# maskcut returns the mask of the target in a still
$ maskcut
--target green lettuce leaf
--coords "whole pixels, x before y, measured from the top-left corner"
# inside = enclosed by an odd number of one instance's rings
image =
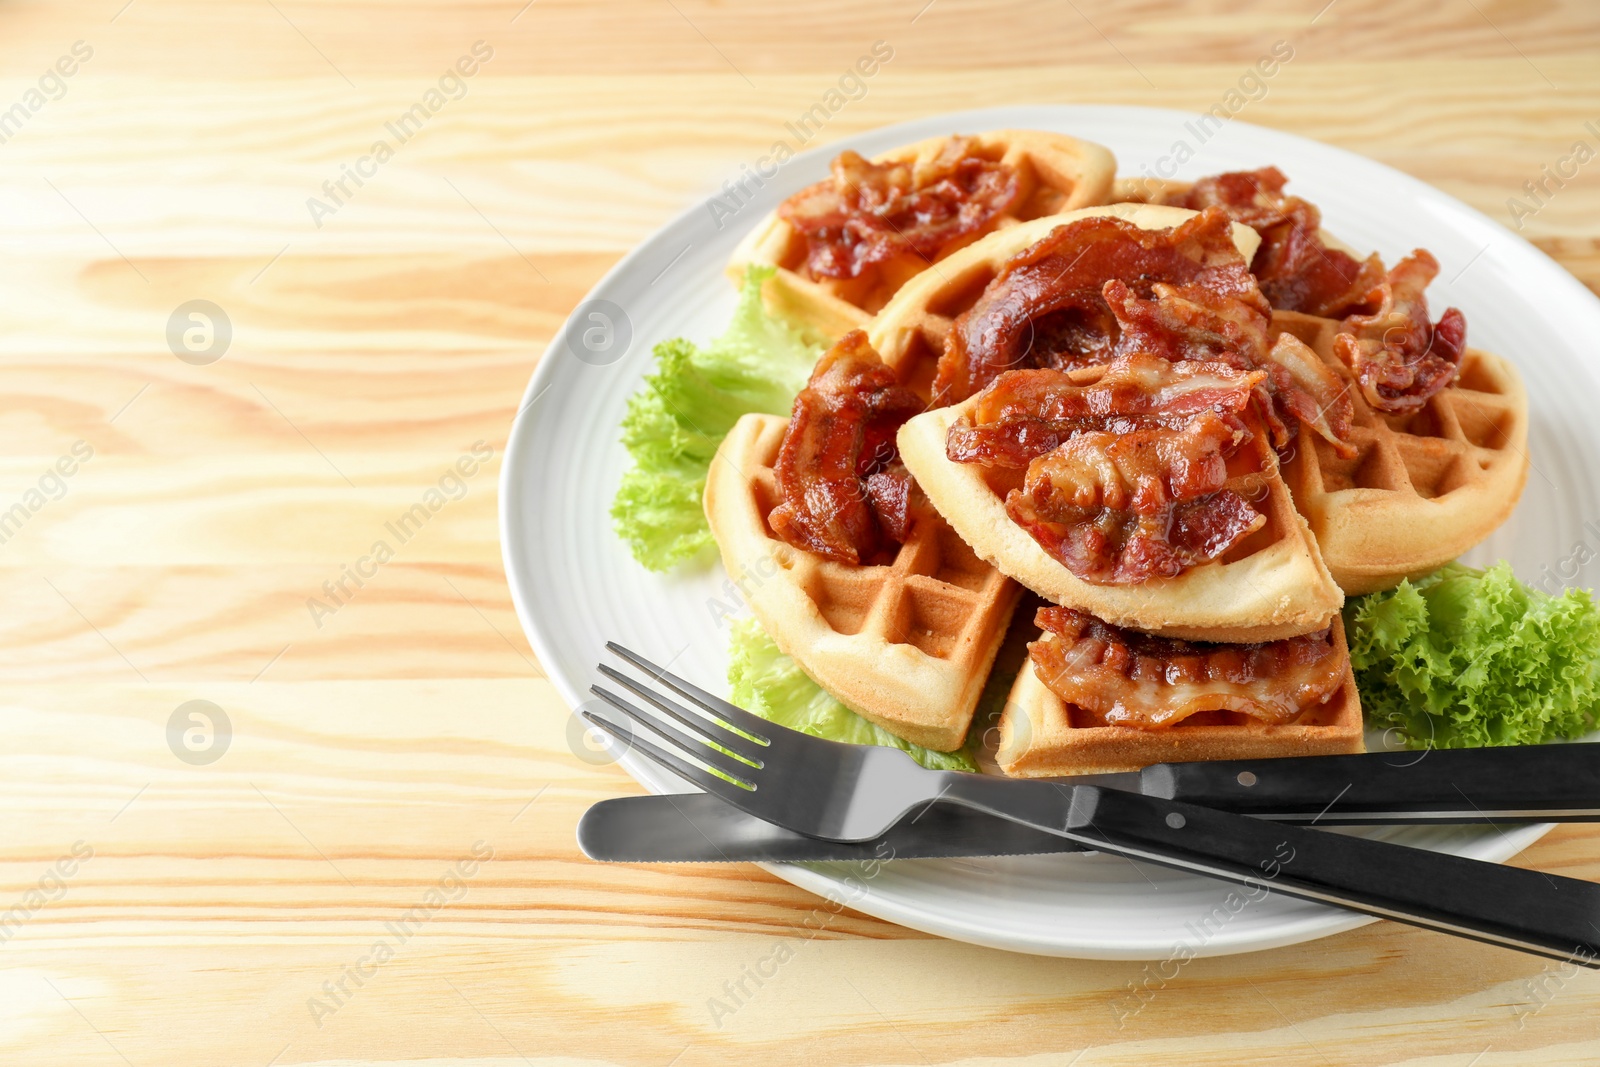
[[[1587,591],[1570,589],[1555,598],[1521,584],[1504,562],[1482,572],[1454,563],[1416,582],[1403,581],[1395,590],[1352,599],[1344,609],[1352,661],[1369,725],[1394,729],[1410,747],[1454,748],[1528,744],[1582,736],[1600,726],[1600,614]]]
[[[721,441],[740,416],[752,412],[786,414],[825,346],[765,311],[761,298],[761,283],[774,272],[769,266],[748,269],[731,323],[721,335],[703,348],[683,339],[666,340],[654,348],[654,368],[628,402],[621,438],[635,465],[623,478],[611,510],[614,527],[640,564],[663,572],[701,555],[713,546],[701,504],[707,469]]]
[[[948,753],[935,751],[907,742],[853,712],[810,679],[791,657],[784,654],[754,619],[740,619],[733,624],[728,675],[732,693],[732,702],[773,722],[826,740],[900,748],[925,768],[976,772],[979,767],[966,749]]]

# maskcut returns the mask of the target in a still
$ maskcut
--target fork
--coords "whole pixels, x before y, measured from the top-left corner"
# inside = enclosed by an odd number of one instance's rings
[[[865,841],[877,837],[912,811],[935,801],[958,804],[1065,837],[1099,851],[1141,860],[1600,969],[1600,887],[1585,881],[1324,831],[1292,827],[1196,805],[1094,786],[924,769],[899,749],[832,742],[775,725],[699,688],[612,641],[606,648],[650,678],[655,687],[602,663],[598,671],[654,709],[654,714],[602,685],[591,692],[666,746],[587,707],[579,712],[585,720],[648,758],[750,815],[809,836],[842,841]],[[687,704],[663,694],[657,686],[671,690]]]

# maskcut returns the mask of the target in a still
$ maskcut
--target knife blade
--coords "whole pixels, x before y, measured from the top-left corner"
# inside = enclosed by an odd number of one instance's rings
[[[1368,823],[1485,823],[1600,820],[1600,745],[1573,744],[1511,748],[1368,753],[1359,755],[1157,765],[1139,771],[1058,779],[1064,785],[1096,785],[1285,821],[1328,825]],[[933,804],[870,842],[846,843],[810,838],[756,819],[705,793],[614,798],[593,804],[578,824],[579,845],[590,859],[609,862],[789,862],[1004,856],[1083,851],[1083,846],[1058,836],[955,805]]]
[[[837,842],[807,837],[754,818],[704,792],[606,799],[589,806],[578,826],[578,843],[588,858],[606,862],[790,862],[998,856],[1081,851],[1083,846],[1059,836],[951,805],[931,804],[921,815],[903,820],[880,838],[864,843]]]

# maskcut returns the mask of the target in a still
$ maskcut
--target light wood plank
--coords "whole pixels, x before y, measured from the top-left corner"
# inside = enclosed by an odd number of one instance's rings
[[[1525,956],[1381,923],[1302,947],[1190,963],[1169,979],[1136,964],[1027,958],[945,941],[825,904],[752,866],[604,866],[583,859],[572,832],[588,803],[639,790],[617,767],[594,763],[516,623],[495,540],[499,454],[528,376],[565,314],[620,255],[769,147],[877,39],[895,55],[807,146],[926,114],[999,104],[1110,102],[1205,110],[1277,39],[1296,53],[1238,118],[1340,144],[1425,179],[1509,224],[1506,202],[1600,120],[1600,13],[1586,2],[1439,4],[1425,2],[987,4],[969,0],[789,5],[630,0],[255,2],[240,0],[28,0],[0,8],[0,113],[78,39],[96,54],[0,151],[0,513],[80,439],[95,453],[0,549],[0,726],[0,1057],[6,1064],[475,1064],[909,1063],[1587,1065],[1600,1059],[1600,977],[1564,976]],[[478,39],[496,50],[480,74],[319,228],[306,204]],[[1589,163],[1521,231],[1600,291],[1600,179]],[[320,626],[308,607],[479,440],[495,455]],[[178,361],[163,336],[174,307],[198,297],[223,305],[237,329],[228,355],[205,368]],[[360,986],[344,975],[479,843],[495,853]],[[191,766],[168,748],[167,720],[191,699],[223,707],[235,733],[219,761]],[[1600,878],[1600,829],[1561,827],[1517,861],[1575,877]],[[783,942],[793,951],[774,978],[738,997],[728,987]],[[47,897],[7,938],[4,914],[43,881]],[[58,885],[46,873],[79,842],[95,851]],[[319,1019],[307,1003],[342,978],[352,993]]]

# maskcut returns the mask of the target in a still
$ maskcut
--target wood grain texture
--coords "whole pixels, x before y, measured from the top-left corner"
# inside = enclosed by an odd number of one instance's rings
[[[1510,225],[1506,203],[1600,119],[1600,9],[1582,0],[1003,3],[957,0],[787,5],[681,0],[309,1],[304,0],[24,0],[0,5],[0,113],[80,40],[94,56],[0,147],[0,511],[81,440],[94,455],[0,547],[0,724],[0,1061],[19,1065],[570,1064],[842,1063],[1502,1065],[1600,1062],[1600,978],[1388,923],[1286,950],[1190,963],[1170,978],[1131,964],[1027,958],[946,942],[828,905],[752,867],[592,865],[577,852],[572,831],[586,804],[638,788],[569,738],[569,719],[513,615],[495,538],[498,459],[529,372],[566,313],[622,253],[759,153],[877,39],[895,56],[823,132],[824,139],[936,112],[1004,103],[1128,103],[1198,110],[1212,105],[1277,39],[1296,55],[1240,117],[1354,149],[1434,183]],[[495,50],[465,89],[320,228],[305,205],[478,40]],[[1524,223],[1523,233],[1600,291],[1600,162],[1594,162]],[[453,499],[330,616],[306,606],[476,443],[493,452]],[[173,359],[163,334],[173,308],[194,298],[226,307],[236,330],[227,357],[206,367]],[[233,724],[227,754],[208,766],[182,763],[167,746],[168,718],[189,700],[213,701]],[[1517,862],[1600,879],[1600,829],[1558,829]],[[792,954],[731,1016],[710,1003],[783,943]],[[1131,987],[1154,988],[1139,1012],[1124,1012]]]

